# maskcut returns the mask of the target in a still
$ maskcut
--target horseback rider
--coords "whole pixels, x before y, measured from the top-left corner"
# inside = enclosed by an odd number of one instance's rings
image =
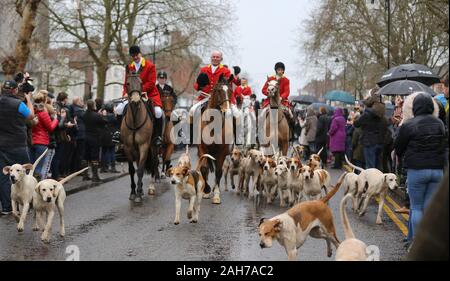
[[[285,65],[281,62],[277,62],[274,67],[275,75],[269,76],[261,92],[266,96],[268,95],[267,90],[270,81],[278,80],[281,102],[280,106],[282,107],[284,111],[289,124],[292,129],[294,122],[293,115],[290,108],[290,103],[288,99],[290,92],[290,83],[289,79],[285,75]],[[266,109],[269,105],[269,98],[264,99],[262,107]]]
[[[217,83],[222,75],[226,79],[230,78],[231,72],[228,68],[221,63],[223,59],[223,54],[219,51],[214,51],[211,56],[211,64],[208,65],[201,68],[200,73],[194,85],[194,89],[200,93],[195,103],[190,110],[189,115],[193,116],[194,112],[203,105],[206,104],[209,99],[209,94]],[[238,77],[240,70],[239,66],[234,66],[234,72],[235,76],[233,82],[236,86],[240,86],[240,81]]]
[[[156,66],[151,61],[146,59],[142,56],[140,48],[137,46],[130,46],[129,53],[133,61],[127,66],[127,70],[125,76],[125,81],[123,91],[123,97],[127,97],[126,81],[129,73],[138,73],[142,83],[142,93],[145,100],[148,100],[149,104],[153,104],[154,126],[155,137],[154,141],[157,146],[161,145],[162,140],[163,120],[163,115],[162,104],[159,91],[156,86]],[[124,112],[121,115],[125,116],[125,108],[122,107]],[[125,101],[123,107],[129,102]],[[118,114],[120,114],[120,110],[118,110]]]
[[[174,104],[178,103],[177,102],[177,96],[174,91],[174,90],[171,86],[167,84],[167,73],[163,71],[159,71],[157,77],[158,79],[156,87],[160,95],[169,95],[173,97],[174,99]]]
[[[245,97],[249,98],[252,94],[252,90],[251,89],[248,85],[248,82],[246,78],[242,78],[241,81],[241,85],[236,87],[234,91],[233,92],[231,99],[231,103],[234,105],[240,105],[243,103],[244,97]],[[239,99],[239,103],[238,101]]]

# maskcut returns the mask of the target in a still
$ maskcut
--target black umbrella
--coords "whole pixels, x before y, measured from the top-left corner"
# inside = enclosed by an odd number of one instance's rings
[[[298,96],[294,96],[290,97],[290,101],[293,103],[306,104],[308,105],[319,101],[318,100],[316,97],[308,95],[296,95]]]
[[[385,72],[377,84],[378,86],[382,87],[394,81],[401,80],[412,80],[420,82],[429,86],[436,83],[440,82],[439,76],[435,75],[431,69],[424,65],[416,64],[404,64],[392,68]]]
[[[422,83],[416,81],[406,80],[399,80],[390,83],[381,88],[378,93],[381,95],[392,96],[400,95],[401,96],[409,95],[415,92],[419,91],[428,93],[432,96],[435,96],[436,94],[430,87]]]

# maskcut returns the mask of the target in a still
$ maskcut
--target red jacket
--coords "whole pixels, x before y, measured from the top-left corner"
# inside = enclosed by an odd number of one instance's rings
[[[212,73],[212,69],[211,64],[208,65],[201,68],[200,73],[206,73],[209,79],[210,83],[209,85],[205,86],[202,90],[203,92],[208,93],[212,90],[212,89],[217,83],[221,75],[223,74],[225,79],[230,79],[228,78],[232,75],[229,69],[225,67],[221,64],[219,65],[214,73]],[[235,77],[232,82],[236,85],[240,85],[239,81]],[[195,81],[194,85],[194,89],[197,91],[199,90],[198,85]],[[201,95],[197,97],[197,100],[201,100],[205,97]]]
[[[161,101],[159,92],[156,87],[156,68],[154,64],[149,60],[143,59],[141,66],[138,72],[142,81],[142,91],[147,93],[148,98],[152,99],[154,106],[162,107],[162,103]],[[135,72],[136,70],[134,62],[131,62],[128,66],[130,71]],[[126,93],[126,82],[128,74],[126,73],[125,77],[125,81],[123,91],[123,97]]]
[[[38,120],[38,124],[32,128],[32,141],[34,145],[44,145],[48,146],[50,141],[49,134],[53,132],[57,126],[58,124],[58,119],[51,120],[50,116],[49,116],[48,112],[43,111],[39,111],[37,114]]]
[[[243,96],[250,96],[252,93],[252,91],[250,87],[246,86],[246,87],[239,86],[237,87],[236,87],[233,93],[231,98],[231,102],[232,104],[236,104],[237,103],[236,98],[238,96],[240,96],[242,101]]]
[[[281,104],[285,106],[290,106],[290,104],[288,100],[288,98],[290,94],[290,82],[288,78],[284,76],[280,79],[279,83],[280,89]],[[275,75],[270,77],[269,78],[266,82],[262,90],[262,93],[266,96],[267,96],[267,92],[268,84],[269,81],[276,80],[276,76]],[[263,108],[269,105],[269,99],[264,99],[263,104]]]

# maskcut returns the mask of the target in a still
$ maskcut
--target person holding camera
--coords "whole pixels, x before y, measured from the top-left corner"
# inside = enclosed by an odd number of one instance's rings
[[[35,113],[37,117],[37,124],[33,127],[32,132],[32,138],[33,144],[31,150],[31,160],[33,164],[44,152],[48,148],[50,141],[49,134],[53,133],[58,124],[58,121],[56,117],[56,112],[51,112],[53,120],[52,121],[47,105],[46,107],[47,98],[44,92],[40,91],[34,97],[34,103]],[[42,173],[43,161],[40,161],[35,170],[36,176],[35,176],[38,180],[45,179],[46,175]]]
[[[18,82],[11,80],[5,82],[2,86],[0,98],[0,170],[16,163],[30,163],[27,142],[27,131],[25,121],[34,119],[34,109],[31,100],[31,92],[23,92],[25,103],[18,97]],[[7,215],[12,212],[11,199],[11,182],[9,177],[2,172],[0,175],[0,201],[2,208],[1,215]]]

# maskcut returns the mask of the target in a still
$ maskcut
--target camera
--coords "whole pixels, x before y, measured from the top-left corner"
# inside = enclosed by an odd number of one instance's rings
[[[14,80],[18,83],[19,87],[18,88],[20,92],[25,93],[33,92],[35,89],[31,82],[33,81],[33,80],[28,73],[20,73],[22,72],[15,74]]]

